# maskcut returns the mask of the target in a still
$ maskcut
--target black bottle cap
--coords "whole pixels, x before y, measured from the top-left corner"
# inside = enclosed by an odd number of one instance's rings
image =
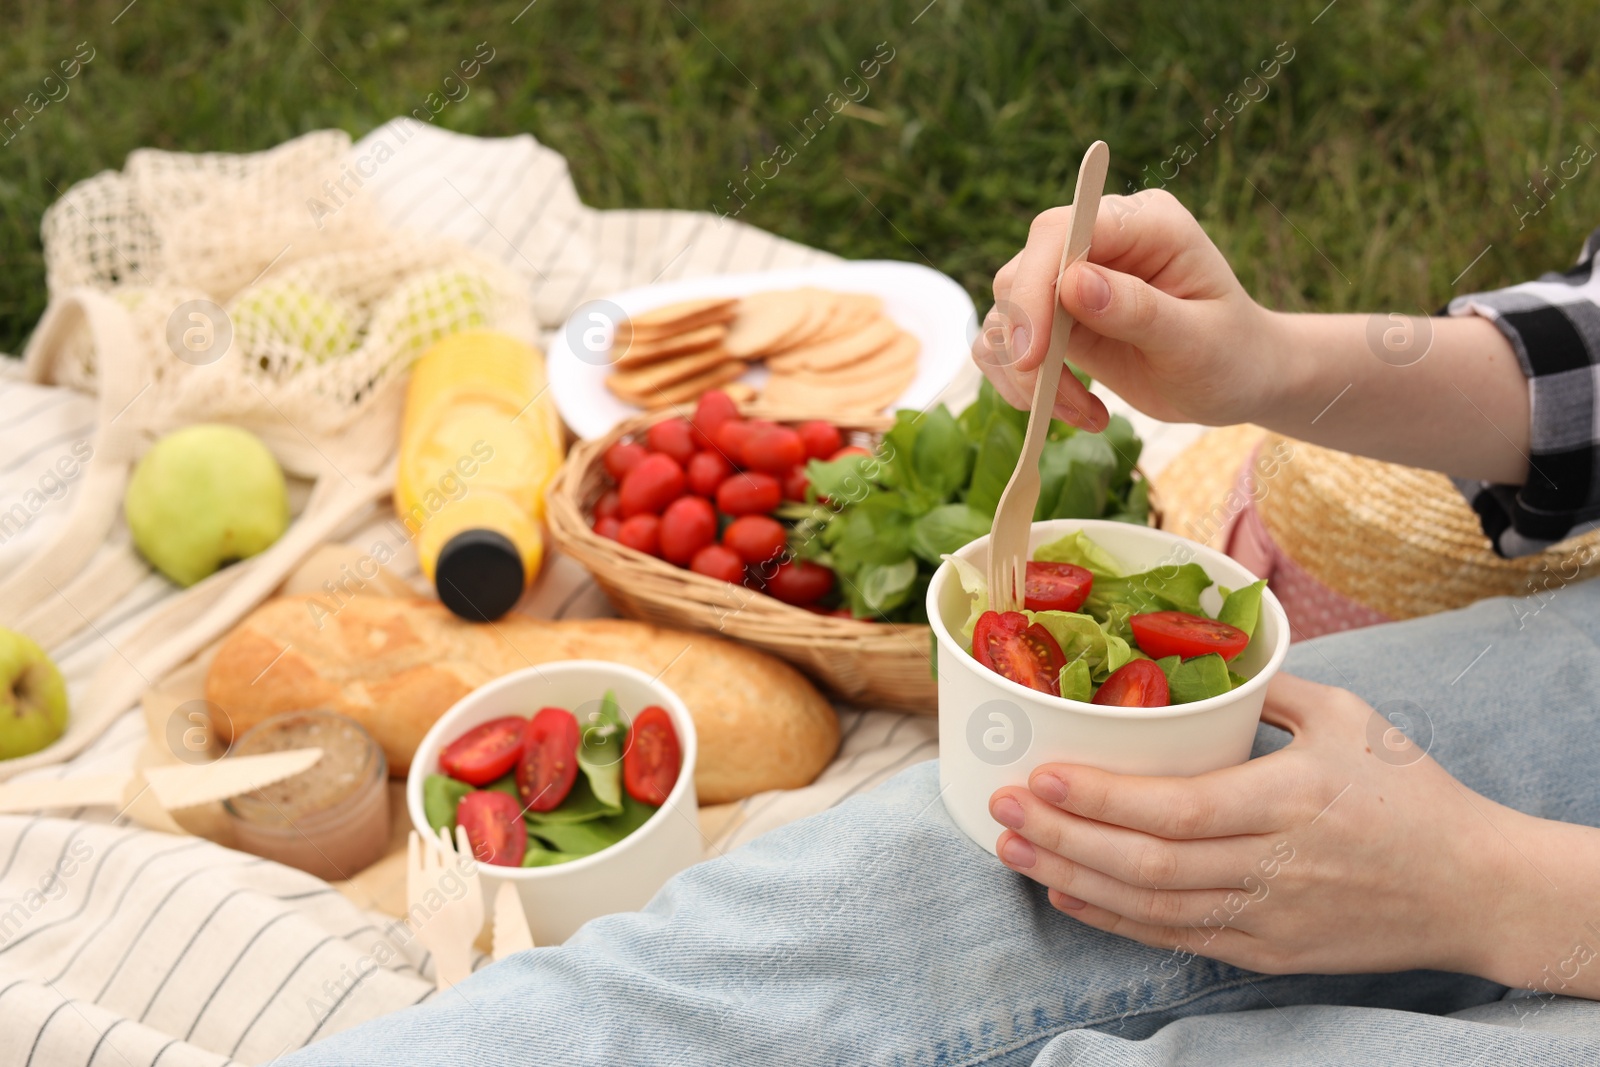
[[[454,613],[464,619],[477,622],[490,621],[500,618],[519,600],[524,590],[525,575],[520,555],[512,541],[497,531],[486,529],[468,529],[454,535],[443,545],[435,566],[435,587],[440,600]]]

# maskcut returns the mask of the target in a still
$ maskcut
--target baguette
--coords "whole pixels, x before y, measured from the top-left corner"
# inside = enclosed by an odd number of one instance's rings
[[[264,603],[223,639],[206,677],[206,698],[216,709],[214,728],[227,741],[269,717],[291,710],[322,708],[353,717],[371,732],[386,753],[392,776],[403,777],[426,730],[455,702],[483,683],[526,666],[571,659],[599,659],[633,666],[660,677],[684,701],[696,723],[700,754],[695,783],[702,803],[723,803],[771,789],[795,788],[810,783],[832,758],[840,741],[833,706],[791,666],[769,655],[714,636],[673,631],[638,622],[609,619],[543,621],[513,613],[492,624],[466,623],[433,600],[354,596],[335,614],[312,597],[281,597]]]

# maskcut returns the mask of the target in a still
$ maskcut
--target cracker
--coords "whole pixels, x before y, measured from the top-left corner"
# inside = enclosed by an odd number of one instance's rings
[[[805,346],[812,346],[850,335],[865,327],[881,313],[882,303],[880,298],[867,294],[840,293],[837,297],[830,320],[823,329],[805,340]]]
[[[713,322],[724,322],[733,317],[738,301],[734,298],[702,298],[662,306],[631,316],[617,327],[617,333],[631,333],[637,338],[653,335],[667,335],[686,331]]]
[[[607,384],[621,399],[643,407],[653,409],[694,399],[704,392],[730,383],[743,374],[748,367],[743,361],[727,359],[694,376],[652,391],[647,394],[626,394],[616,388],[614,380],[608,380]]]
[[[787,371],[803,369],[818,371],[831,370],[860,362],[890,344],[900,333],[898,327],[886,317],[877,316],[868,323],[866,327],[850,335],[828,342],[796,348],[770,359],[767,365],[778,370]]]
[[[841,294],[811,287],[795,290],[806,297],[808,301],[807,313],[792,331],[775,341],[764,354],[771,355],[809,344],[816,337],[825,332],[836,319]]]
[[[726,334],[726,326],[718,322],[700,328],[654,340],[646,338],[631,338],[626,346],[613,344],[613,365],[620,368],[631,367],[654,362],[667,357],[702,351],[720,345]]]
[[[720,346],[702,351],[668,358],[611,374],[606,380],[616,393],[624,391],[646,396],[661,388],[692,377],[727,360],[728,356]]]
[[[803,290],[757,292],[741,301],[724,343],[729,354],[738,358],[758,358],[800,326],[813,306],[813,300]]]

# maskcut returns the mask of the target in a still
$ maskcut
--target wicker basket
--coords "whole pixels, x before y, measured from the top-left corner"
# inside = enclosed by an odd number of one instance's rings
[[[716,633],[773,653],[800,668],[835,697],[852,703],[928,715],[937,714],[932,635],[927,625],[871,622],[820,615],[782,602],[757,591],[689,571],[594,533],[588,518],[597,499],[611,484],[602,462],[604,451],[621,438],[641,436],[651,424],[680,413],[668,408],[624,420],[605,436],[575,443],[548,489],[547,521],[553,545],[587,569],[621,615],[667,627]],[[850,443],[870,446],[893,422],[887,417],[768,411],[751,405],[743,415],[792,422],[818,417],[839,426]]]

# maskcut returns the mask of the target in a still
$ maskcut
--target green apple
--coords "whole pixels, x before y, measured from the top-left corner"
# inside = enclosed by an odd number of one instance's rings
[[[31,754],[47,747],[60,737],[67,727],[68,702],[65,684],[57,667],[39,645],[21,633],[0,628],[0,759],[11,759]]]
[[[397,324],[397,332],[409,346],[421,351],[445,336],[487,326],[494,295],[490,280],[482,274],[466,270],[444,270],[420,276],[405,284],[396,294],[403,312]]]
[[[228,564],[267,550],[283,533],[290,521],[285,477],[275,458],[259,438],[242,429],[226,425],[203,424],[180,429],[160,439],[141,459],[128,485],[123,508],[136,547],[151,564],[179,585],[190,586]]]
[[[358,345],[358,313],[341,302],[294,282],[266,283],[251,289],[234,305],[230,315],[236,335],[247,338],[273,338],[300,349],[320,363],[348,353]]]

